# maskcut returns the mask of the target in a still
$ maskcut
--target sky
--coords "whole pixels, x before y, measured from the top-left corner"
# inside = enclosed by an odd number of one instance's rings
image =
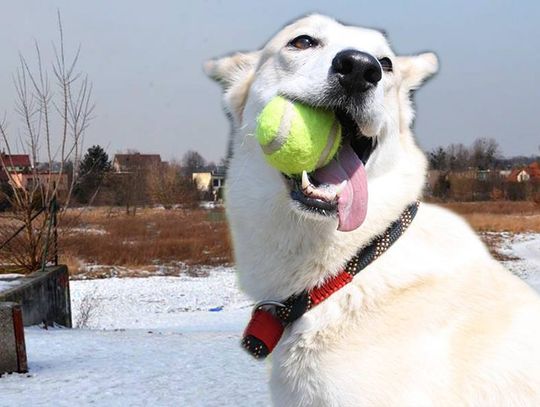
[[[110,155],[129,149],[161,154],[164,159],[180,158],[188,150],[196,150],[209,160],[217,161],[224,156],[229,135],[229,125],[222,111],[220,88],[203,74],[202,65],[205,60],[235,51],[258,49],[285,24],[304,14],[319,12],[351,24],[385,29],[396,54],[412,54],[428,50],[438,53],[441,66],[440,73],[415,95],[418,114],[414,130],[420,144],[425,150],[452,143],[470,144],[476,137],[492,137],[498,141],[505,155],[537,155],[540,147],[540,45],[540,2],[527,0],[516,2],[494,0],[410,1],[276,1],[203,0],[195,1],[165,0],[148,1],[128,0],[19,0],[15,1],[1,0],[2,6],[0,16],[0,42],[2,49],[0,68],[0,112],[6,112],[11,133],[17,135],[17,118],[14,114],[13,74],[17,68],[19,52],[33,61],[34,40],[40,42],[44,60],[52,61],[51,43],[57,36],[56,13],[61,10],[68,54],[81,45],[80,70],[86,72],[93,83],[95,107],[94,118],[85,137],[85,147],[97,144],[104,146]]]

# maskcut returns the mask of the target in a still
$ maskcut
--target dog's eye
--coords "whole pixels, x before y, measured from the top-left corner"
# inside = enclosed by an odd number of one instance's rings
[[[392,72],[393,70],[393,65],[391,60],[387,57],[382,57],[384,58],[379,59],[379,61],[384,72]]]
[[[317,46],[319,43],[317,40],[313,38],[308,35],[301,35],[297,37],[290,41],[288,45],[297,49],[302,50],[303,50]]]

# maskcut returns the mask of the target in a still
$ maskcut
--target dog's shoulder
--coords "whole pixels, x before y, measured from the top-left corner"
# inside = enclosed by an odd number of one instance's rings
[[[447,209],[433,204],[422,203],[417,215],[406,234],[397,242],[397,246],[402,247],[402,251],[421,257],[416,257],[417,261],[423,259],[426,264],[432,263],[441,267],[460,268],[468,264],[484,264],[490,267],[498,267],[497,263],[490,254],[488,249],[478,235],[462,217]]]
[[[421,208],[414,223],[418,230],[429,236],[430,240],[437,242],[443,240],[451,240],[456,244],[473,245],[476,251],[480,248],[485,249],[485,245],[483,245],[481,240],[476,233],[464,218],[448,209],[438,205],[427,203],[422,203]],[[444,250],[449,250],[447,245]]]

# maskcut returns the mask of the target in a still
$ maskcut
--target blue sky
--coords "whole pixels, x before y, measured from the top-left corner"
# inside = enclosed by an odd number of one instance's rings
[[[373,2],[369,1],[242,1],[220,0],[194,1],[164,0],[160,1],[108,0],[19,0],[2,3],[0,31],[2,62],[0,66],[0,110],[12,115],[14,95],[12,75],[17,66],[19,52],[31,56],[35,38],[46,52],[56,35],[56,9],[62,13],[68,48],[72,50],[82,44],[80,68],[88,73],[94,85],[96,116],[86,136],[86,146],[101,144],[112,154],[127,148],[161,154],[166,159],[180,156],[189,149],[197,150],[212,161],[224,156],[229,127],[221,109],[219,88],[204,76],[201,66],[206,59],[238,50],[250,50],[258,48],[285,24],[299,16],[312,12],[321,12],[351,24],[377,27],[386,30],[395,52],[403,54],[432,50],[438,54],[441,62],[441,72],[416,94],[418,113],[416,132],[420,144],[425,149],[456,142],[468,144],[477,137],[494,137],[506,155],[538,153],[540,142],[540,45],[540,2],[528,1],[513,2],[492,0],[435,2],[418,0]],[[11,129],[16,130],[16,117],[9,118]]]

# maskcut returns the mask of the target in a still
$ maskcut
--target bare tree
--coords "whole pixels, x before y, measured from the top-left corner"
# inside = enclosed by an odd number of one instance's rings
[[[153,203],[162,205],[167,209],[171,209],[176,204],[181,204],[185,206],[193,206],[197,200],[198,192],[193,182],[186,176],[182,175],[182,167],[178,164],[173,162],[167,165],[152,166],[147,173],[147,180],[148,193]]]
[[[477,138],[469,148],[461,144],[451,144],[446,147],[439,147],[428,153],[429,160],[431,169],[446,171],[463,171],[471,168],[485,170],[494,168],[501,156],[499,146],[496,140],[489,138]]]
[[[207,166],[206,161],[202,155],[196,151],[190,150],[185,153],[182,159],[182,165],[186,173],[186,175],[191,176],[191,174],[200,170],[201,170]]]
[[[35,43],[35,61],[31,62],[24,55],[20,54],[20,64],[14,76],[14,85],[16,92],[16,114],[20,120],[20,127],[15,131],[9,130],[6,118],[0,122],[0,137],[6,154],[0,154],[0,171],[6,179],[9,193],[4,195],[11,207],[11,211],[0,225],[0,242],[7,240],[17,229],[22,231],[0,250],[0,258],[3,263],[11,263],[30,271],[38,268],[46,252],[46,243],[52,219],[51,203],[59,199],[64,207],[68,206],[77,177],[77,173],[84,133],[89,125],[94,107],[92,101],[92,86],[87,76],[77,70],[80,48],[69,58],[65,50],[63,24],[58,12],[58,42],[53,46],[54,58],[49,68],[43,63],[39,43]],[[31,165],[24,173],[13,171],[12,157],[16,149],[30,155]],[[67,170],[73,171],[67,178]]]
[[[482,170],[487,170],[493,168],[495,165],[497,160],[500,156],[500,150],[497,141],[491,138],[479,138],[474,141],[471,148],[471,158],[473,166]]]
[[[114,204],[125,206],[126,211],[126,215],[136,215],[137,206],[142,206],[148,203],[147,184],[145,176],[145,170],[142,168],[135,168],[131,171],[122,173],[111,173],[105,181],[106,187],[114,194]]]
[[[460,143],[461,144],[452,144],[447,147],[447,151],[449,162],[449,169],[453,171],[462,171],[468,169],[470,166],[470,153],[467,147]]]
[[[434,170],[444,171],[448,171],[448,159],[446,150],[442,147],[438,147],[438,148],[428,153],[429,162],[430,164],[430,168]]]
[[[98,291],[95,285],[93,289],[86,292],[78,304],[78,312],[76,316],[76,320],[75,325],[76,328],[88,328],[90,322],[95,316],[99,311],[100,305],[101,307],[101,302],[98,296]]]

